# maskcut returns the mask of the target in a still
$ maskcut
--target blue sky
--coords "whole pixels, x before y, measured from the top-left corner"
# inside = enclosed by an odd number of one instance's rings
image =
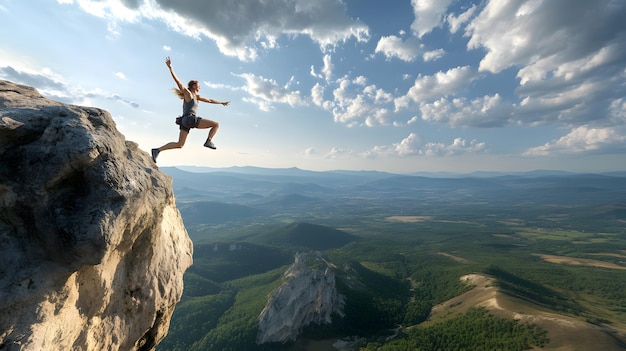
[[[202,83],[201,96],[232,102],[229,107],[201,103],[198,115],[221,122],[215,140],[218,150],[205,149],[206,130],[192,130],[184,149],[163,152],[159,157],[159,166],[191,165],[212,167],[249,166],[278,168],[295,167],[312,170],[376,170],[394,172],[439,171],[457,172],[553,169],[581,172],[626,171],[626,20],[626,0],[492,0],[474,1],[448,0],[254,0],[240,1],[214,0],[0,0],[0,78],[33,86],[45,96],[67,103],[103,108],[111,113],[120,131],[146,151],[179,137],[174,118],[181,113],[181,102],[171,92],[174,83],[164,62],[166,55],[172,58],[174,70],[184,83],[194,78]]]

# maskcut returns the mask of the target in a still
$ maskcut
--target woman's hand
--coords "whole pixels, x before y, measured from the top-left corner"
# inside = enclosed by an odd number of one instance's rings
[[[167,55],[166,60],[165,62],[168,67],[171,68],[171,60],[169,56],[168,57]]]
[[[220,103],[224,106],[228,106],[229,105],[229,101],[224,102]]]

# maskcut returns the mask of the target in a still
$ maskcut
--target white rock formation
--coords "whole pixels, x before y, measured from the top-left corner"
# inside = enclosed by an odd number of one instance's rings
[[[192,264],[192,245],[175,204],[171,178],[159,171],[148,155],[118,132],[109,113],[99,109],[66,105],[43,97],[33,88],[0,80],[0,350],[152,350],[166,334],[174,307],[181,297],[184,271]]]
[[[285,280],[284,284],[272,293],[266,306],[259,316],[259,326],[256,340],[257,344],[272,342],[286,342],[295,340],[304,327],[312,323],[318,325],[331,323],[333,314],[343,317],[344,297],[336,291],[335,275],[330,264],[322,258],[319,252],[310,254],[300,253],[295,256],[295,260],[291,267],[284,273]]]

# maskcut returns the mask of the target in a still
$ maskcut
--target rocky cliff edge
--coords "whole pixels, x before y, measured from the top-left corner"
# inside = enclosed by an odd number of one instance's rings
[[[183,272],[192,264],[192,245],[175,204],[171,178],[159,171],[146,152],[141,151],[136,143],[125,141],[108,112],[98,109],[63,104],[43,97],[33,88],[0,80],[0,350],[152,350],[166,334],[174,307],[181,297]]]

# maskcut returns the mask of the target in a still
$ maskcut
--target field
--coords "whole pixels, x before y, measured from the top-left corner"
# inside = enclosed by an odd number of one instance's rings
[[[310,326],[295,343],[265,345],[267,350],[335,350],[332,344],[347,337],[360,340],[347,349],[382,350],[410,349],[415,340],[436,344],[453,329],[457,335],[474,322],[511,328],[497,332],[511,337],[486,336],[481,345],[504,341],[500,349],[587,350],[624,350],[626,341],[626,178],[620,176],[535,174],[481,178],[468,177],[443,179],[364,172],[309,172],[298,170],[245,170],[192,173],[176,169],[165,170],[173,177],[178,206],[195,246],[194,263],[186,275],[184,296],[174,315],[170,332],[158,350],[264,350],[253,342],[256,318],[266,302],[265,298],[280,282],[280,275],[292,263],[295,251],[318,250],[337,267],[338,277],[357,270],[365,291],[356,292],[344,286],[337,287],[347,296],[346,317],[336,319],[331,326]],[[216,256],[216,247],[237,247]],[[455,346],[467,342],[458,338]]]

